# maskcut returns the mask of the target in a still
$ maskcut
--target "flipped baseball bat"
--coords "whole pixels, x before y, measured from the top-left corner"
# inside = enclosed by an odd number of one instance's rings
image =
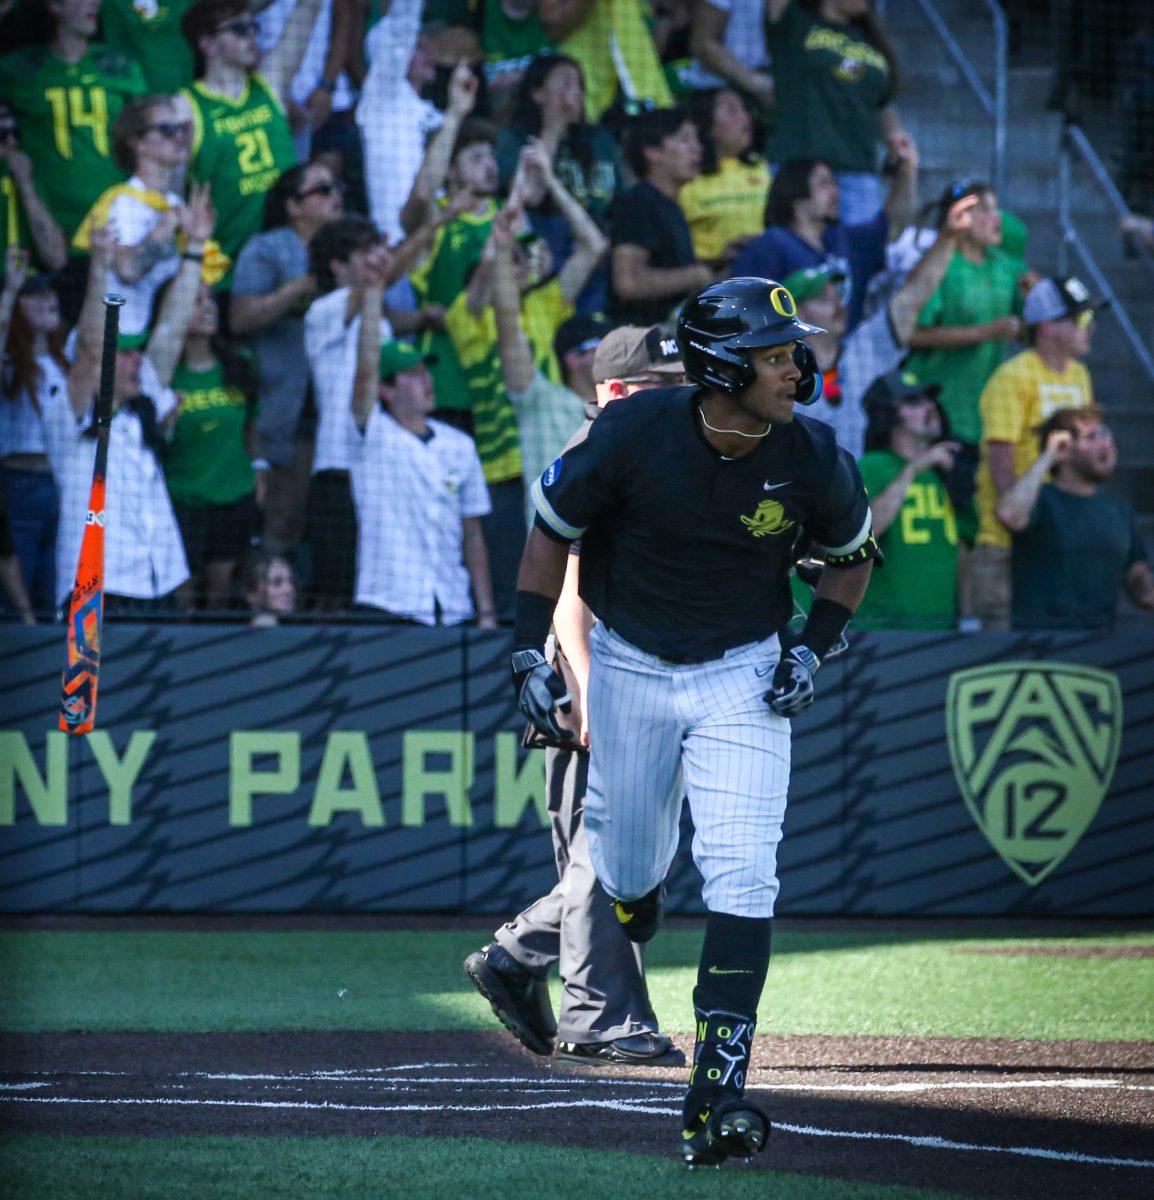
[[[95,408],[96,447],[92,480],[77,570],[67,610],[67,657],[62,682],[59,729],[77,736],[94,729],[100,668],[104,587],[104,555],[107,458],[116,368],[120,308],[125,304],[125,298],[111,293],[104,296],[105,311],[99,388]]]

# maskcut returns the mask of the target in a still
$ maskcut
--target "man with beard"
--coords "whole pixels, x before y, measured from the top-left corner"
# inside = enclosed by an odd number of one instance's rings
[[[1132,506],[1104,490],[1117,465],[1117,449],[1097,404],[1057,410],[1037,430],[1042,452],[1035,462],[998,502],[997,518],[1013,533],[1012,566],[1013,621],[1015,628],[1041,629],[1104,628],[1113,624],[1120,584],[1138,607],[1154,612],[1154,583]]]
[[[955,515],[943,477],[951,469],[958,444],[948,439],[948,426],[935,385],[925,385],[907,371],[895,370],[876,379],[862,401],[869,418],[864,455],[858,465],[871,502],[874,532],[886,561],[886,569],[878,573],[857,612],[857,626],[920,630],[953,628],[956,619],[958,543]]]

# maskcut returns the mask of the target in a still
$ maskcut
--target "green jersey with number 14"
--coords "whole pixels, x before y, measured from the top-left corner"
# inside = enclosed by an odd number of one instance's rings
[[[111,156],[111,128],[127,100],[147,92],[140,66],[107,46],[91,45],[86,53],[74,66],[62,61],[42,45],[27,46],[0,57],[0,95],[8,101],[19,122],[20,144],[34,162],[36,187],[69,241],[97,198],[124,178]]]

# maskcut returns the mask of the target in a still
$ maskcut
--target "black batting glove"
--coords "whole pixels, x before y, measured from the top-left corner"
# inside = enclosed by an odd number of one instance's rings
[[[574,734],[560,725],[556,717],[556,709],[565,714],[571,711],[571,699],[564,681],[549,665],[540,651],[533,649],[520,649],[512,653],[512,674],[519,709],[540,734],[562,741],[574,740]]]
[[[805,645],[796,645],[783,654],[775,668],[770,689],[764,694],[763,699],[777,715],[789,718],[799,715],[811,706],[815,697],[813,677],[821,663],[817,655]]]

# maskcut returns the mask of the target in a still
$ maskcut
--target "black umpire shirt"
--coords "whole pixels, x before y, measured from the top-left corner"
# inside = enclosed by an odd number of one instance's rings
[[[532,487],[540,528],[559,541],[581,540],[580,595],[608,627],[645,652],[668,658],[702,662],[781,630],[793,614],[788,579],[795,544],[803,531],[830,554],[849,554],[865,542],[871,531],[870,509],[858,469],[850,456],[838,448],[830,426],[796,414],[791,424],[775,426],[750,455],[726,460],[705,439],[696,417],[697,387],[649,389],[607,406],[590,426],[587,439],[565,451]]]

